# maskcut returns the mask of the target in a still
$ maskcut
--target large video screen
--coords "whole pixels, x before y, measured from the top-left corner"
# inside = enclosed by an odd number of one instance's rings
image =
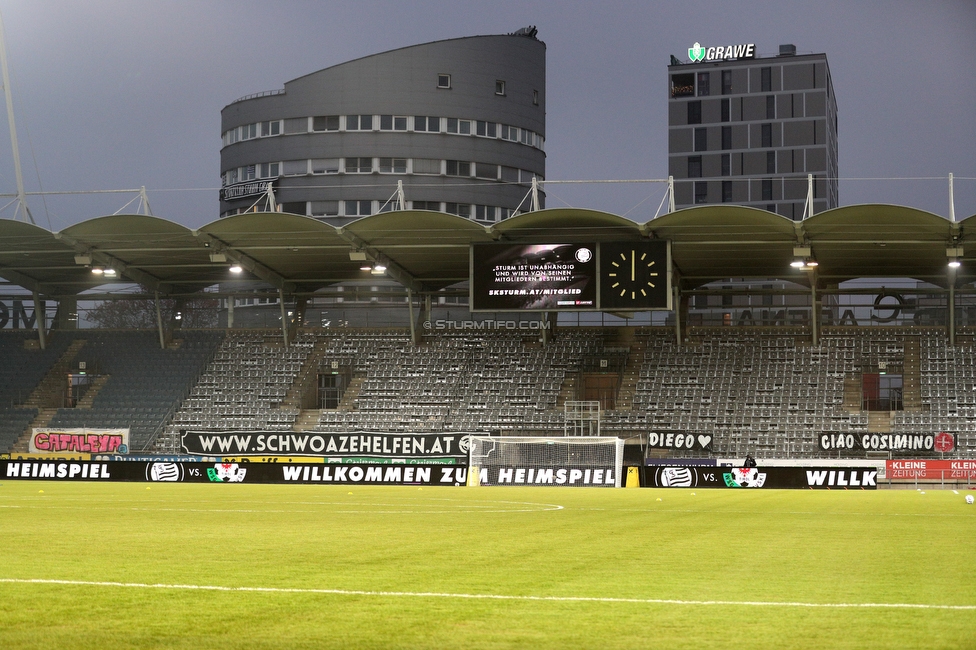
[[[595,243],[571,244],[485,244],[472,246],[471,261],[471,290],[470,303],[472,311],[525,311],[594,310],[597,306],[597,272]]]

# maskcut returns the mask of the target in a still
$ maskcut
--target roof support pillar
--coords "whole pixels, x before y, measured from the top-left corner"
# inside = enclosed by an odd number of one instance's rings
[[[279,298],[281,325],[284,345],[287,349],[289,345],[288,328],[288,324],[286,317],[284,293],[282,289],[279,289]]]
[[[165,339],[159,299],[159,291],[154,291],[154,300],[156,315],[158,335],[159,337],[160,349],[165,349]]]
[[[819,343],[819,324],[820,312],[818,298],[817,285],[815,272],[811,272],[811,344],[816,347]]]
[[[950,172],[948,177],[949,185],[949,212],[950,222],[955,222],[954,203],[954,180],[953,173]]]
[[[948,271],[948,324],[947,322],[949,345],[955,347],[955,293],[956,269],[950,267]]]
[[[39,341],[39,345],[42,350],[46,349],[46,306],[44,301],[40,299],[38,291],[34,289],[33,295],[35,323],[38,331]]]
[[[416,346],[417,343],[416,328],[414,319],[413,298],[412,291],[408,286],[407,290],[409,319],[410,325],[411,343]]]
[[[687,302],[683,304],[682,301],[687,301],[686,297],[683,297],[680,290],[680,286],[676,283],[673,287],[673,299],[675,319],[675,326],[676,346],[681,347],[683,339],[683,330],[682,308],[687,309]]]

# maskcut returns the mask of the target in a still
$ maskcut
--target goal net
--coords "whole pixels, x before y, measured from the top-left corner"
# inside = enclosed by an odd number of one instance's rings
[[[535,485],[593,487],[621,487],[624,440],[612,437],[537,437],[471,436],[469,485]]]

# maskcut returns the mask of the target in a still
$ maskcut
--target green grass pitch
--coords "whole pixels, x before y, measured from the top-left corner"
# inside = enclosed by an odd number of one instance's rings
[[[976,648],[976,507],[965,504],[963,491],[822,491],[363,487],[20,482],[0,481],[0,648],[281,648],[329,647],[424,648],[703,648],[729,646],[769,648]]]

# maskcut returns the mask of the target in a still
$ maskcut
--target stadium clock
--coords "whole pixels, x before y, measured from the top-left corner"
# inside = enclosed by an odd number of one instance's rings
[[[630,242],[606,242],[601,244],[600,305],[602,309],[643,310],[654,309],[668,309],[670,289],[668,280],[669,270],[668,242],[661,240]]]

